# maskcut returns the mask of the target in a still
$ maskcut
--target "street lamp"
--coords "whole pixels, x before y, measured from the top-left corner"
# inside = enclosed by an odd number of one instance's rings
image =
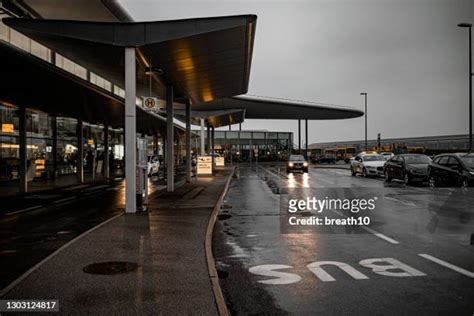
[[[367,131],[367,93],[365,92],[363,92],[359,94],[362,95],[365,97],[365,109],[364,113],[365,121],[365,151],[368,151]]]
[[[460,23],[457,27],[468,28],[469,32],[468,31],[469,39],[469,91],[469,148],[468,146],[469,153],[472,149],[472,53],[471,38],[471,34],[472,24],[468,23]]]

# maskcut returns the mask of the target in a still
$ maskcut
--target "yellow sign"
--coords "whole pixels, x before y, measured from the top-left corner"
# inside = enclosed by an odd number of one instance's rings
[[[155,98],[154,98],[148,97],[150,98],[145,98],[144,102],[144,106],[148,109],[153,109],[156,105],[156,103]]]
[[[2,132],[7,133],[13,133],[14,131],[14,124],[5,123],[3,124],[2,125]]]
[[[45,168],[45,160],[43,159],[37,159],[35,160],[36,170],[44,170]]]
[[[93,145],[94,144],[94,140],[92,139],[88,139],[87,142],[88,145]]]

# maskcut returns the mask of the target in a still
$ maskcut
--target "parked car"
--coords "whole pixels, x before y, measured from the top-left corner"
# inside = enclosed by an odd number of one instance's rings
[[[385,180],[389,182],[393,179],[403,180],[406,185],[413,182],[423,182],[427,180],[428,174],[428,168],[432,161],[429,157],[423,154],[401,154],[393,157],[385,164],[384,171]]]
[[[287,173],[297,170],[307,173],[308,171],[308,163],[305,159],[303,155],[290,155],[287,165],[286,169]]]
[[[382,155],[387,161],[394,157],[394,154],[391,152],[381,152],[380,155]]]
[[[327,154],[319,156],[315,162],[320,164],[322,163],[326,163],[330,164],[331,163],[335,164],[336,162],[336,156],[333,154]]]
[[[428,180],[430,187],[447,186],[457,186],[466,187],[474,185],[474,153],[456,153],[452,154],[442,154],[435,157],[432,164],[428,167]]]
[[[350,169],[353,177],[358,173],[360,173],[366,177],[373,176],[379,176],[383,175],[383,167],[386,161],[381,155],[377,154],[372,154],[360,153],[352,160]]]
[[[150,176],[158,173],[159,169],[159,165],[160,165],[158,157],[154,155],[150,156],[148,156],[147,168],[147,172],[148,176]]]

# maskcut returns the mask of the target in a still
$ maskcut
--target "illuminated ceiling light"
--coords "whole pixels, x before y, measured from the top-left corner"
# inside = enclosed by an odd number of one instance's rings
[[[154,66],[150,67],[145,67],[145,74],[150,75],[154,73],[159,75],[163,75],[164,74],[164,70],[162,68]]]

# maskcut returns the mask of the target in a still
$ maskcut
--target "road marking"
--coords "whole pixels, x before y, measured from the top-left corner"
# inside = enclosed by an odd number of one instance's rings
[[[392,244],[399,244],[399,242],[387,236],[372,229],[366,226],[361,226],[361,228],[371,233],[379,238],[384,240]]]
[[[416,207],[416,204],[412,202],[406,201],[391,197],[384,196],[385,199],[397,202],[402,204],[406,206],[409,206]]]
[[[377,237],[386,241],[393,244],[399,244],[399,242],[369,227],[365,226],[358,226],[361,228],[372,234]],[[346,216],[340,212],[335,210],[330,210],[338,215],[346,218],[348,217]]]
[[[259,280],[258,282],[263,284],[280,285],[290,284],[298,282],[302,280],[300,276],[292,273],[276,271],[274,270],[283,269],[288,269],[293,268],[292,266],[277,264],[269,264],[265,265],[261,265],[252,267],[249,270],[250,273],[262,276],[274,277],[273,279]]]
[[[427,254],[419,254],[419,256],[436,263],[440,265],[450,269],[466,276],[471,277],[469,278],[474,278],[474,272],[471,272],[444,261],[435,257],[431,256]]]
[[[399,261],[393,258],[374,258],[370,259],[366,259],[359,262],[360,265],[365,267],[371,269],[374,273],[386,276],[395,277],[407,277],[426,276],[426,274]],[[384,262],[389,263],[389,265],[385,264],[376,264],[376,263]],[[391,270],[401,270],[404,272],[398,271],[388,271]]]
[[[72,200],[76,198],[76,196],[72,197],[66,198],[52,202],[52,204],[57,204]]]
[[[38,206],[34,206],[24,209],[12,212],[6,213],[6,215],[13,215],[25,212],[36,209],[43,207],[43,205],[36,205]]]
[[[334,184],[334,182],[330,181],[320,177],[321,176],[317,177],[316,176],[316,180],[320,180],[330,184]]]
[[[78,185],[70,187],[63,189],[64,191],[68,191],[72,190],[79,189],[86,187],[88,187],[91,185],[85,184],[81,185]]]
[[[96,186],[93,186],[84,190],[85,191],[97,191],[104,188],[111,186],[109,185],[100,185]]]
[[[322,265],[331,265],[336,266],[348,274],[353,278],[357,280],[370,279],[362,273],[358,271],[351,266],[347,264],[342,262],[330,261],[318,261],[307,265],[307,268],[317,277],[324,282],[331,282],[336,281],[331,275],[321,268]]]

